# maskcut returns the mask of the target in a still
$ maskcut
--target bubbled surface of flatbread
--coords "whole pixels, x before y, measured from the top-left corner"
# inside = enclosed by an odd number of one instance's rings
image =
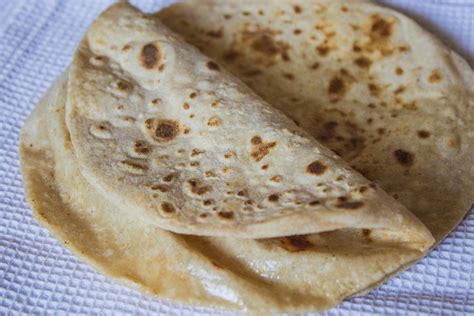
[[[439,242],[464,217],[474,200],[474,133],[471,128],[474,121],[474,76],[469,64],[406,16],[368,1],[322,1],[183,1],[160,12],[158,16],[164,23],[209,56],[217,60],[267,101],[283,112],[304,130],[337,153],[365,176],[378,184],[420,218]]]
[[[309,233],[345,228],[377,227],[392,232],[395,239],[410,242],[422,249],[431,242],[431,236],[422,224],[401,205],[351,168],[340,158],[300,129],[294,122],[272,107],[214,61],[183,41],[158,21],[123,3],[110,8],[92,25],[74,58],[69,75],[69,90],[66,108],[66,119],[75,153],[84,176],[105,197],[118,206],[172,231],[200,235],[222,235],[252,238],[269,237]]]
[[[134,213],[117,207],[97,191],[82,175],[64,119],[67,94],[67,74],[54,83],[27,121],[23,129],[20,144],[21,165],[27,198],[38,221],[45,226],[69,249],[105,274],[127,285],[158,297],[184,303],[258,313],[281,312],[296,312],[323,310],[333,306],[349,295],[367,291],[411,264],[424,254],[424,250],[418,250],[405,243],[395,242],[382,231],[376,229],[344,229],[325,233],[258,240],[223,237],[205,237],[176,234],[159,228],[151,222],[137,217]]]

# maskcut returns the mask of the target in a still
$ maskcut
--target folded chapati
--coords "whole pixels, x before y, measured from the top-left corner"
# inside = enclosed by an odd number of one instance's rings
[[[353,170],[341,159],[298,128],[294,122],[273,108],[213,61],[180,39],[159,22],[123,3],[108,10],[92,25],[73,60],[69,76],[66,119],[77,160],[85,178],[111,202],[167,230],[189,234],[259,238],[311,233],[344,228],[378,228],[397,232],[399,238],[418,239],[423,245],[427,236],[421,224],[397,202]]]
[[[291,312],[327,309],[335,305],[347,296],[367,291],[376,286],[392,275],[405,268],[423,255],[430,243],[421,247],[405,242],[394,241],[386,234],[369,229],[343,229],[315,234],[256,240],[227,237],[203,237],[177,234],[164,230],[126,210],[117,207],[102,195],[84,178],[77,161],[65,122],[65,105],[67,97],[67,84],[65,75],[61,80],[55,83],[27,121],[22,134],[20,153],[27,197],[37,219],[54,233],[71,250],[104,273],[130,286],[160,297],[186,303],[253,312]]]
[[[428,227],[438,242],[460,222],[474,202],[474,73],[465,61],[406,16],[368,1],[313,0],[309,1],[206,1],[180,1],[157,15],[167,25],[241,79],[264,99],[290,117],[304,130],[337,153],[357,170],[376,183],[410,210]]]
[[[183,42],[159,22],[122,3],[111,7],[92,25],[76,54],[69,71],[54,84],[25,124],[20,143],[20,154],[27,198],[37,218],[73,251],[106,274],[160,297],[188,303],[248,311],[271,312],[290,312],[328,309],[348,296],[367,291],[422,257],[434,241],[427,229],[399,203],[352,169],[343,161],[262,100],[216,63]]]

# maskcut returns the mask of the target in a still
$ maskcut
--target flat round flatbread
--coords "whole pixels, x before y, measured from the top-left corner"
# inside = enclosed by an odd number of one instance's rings
[[[319,233],[264,239],[240,239],[230,234],[242,235],[226,226],[218,226],[219,233],[230,233],[227,237],[182,235],[162,229],[163,223],[140,213],[144,211],[139,203],[130,207],[121,203],[130,198],[129,192],[142,191],[143,178],[158,180],[156,194],[171,199],[179,196],[179,189],[161,190],[159,186],[171,186],[175,178],[169,180],[138,173],[135,162],[143,162],[144,156],[163,149],[161,143],[140,134],[134,123],[147,117],[150,105],[154,118],[161,119],[161,115],[174,113],[172,106],[180,103],[159,103],[158,111],[148,102],[139,101],[151,92],[142,87],[155,75],[133,71],[123,59],[113,63],[111,55],[93,55],[84,41],[77,54],[70,73],[63,75],[51,88],[25,124],[20,141],[21,164],[27,198],[37,219],[79,256],[108,275],[159,297],[187,303],[262,313],[275,312],[299,312],[328,309],[349,296],[368,291],[422,257],[434,241],[423,225],[393,199],[349,168],[329,151],[303,134],[293,125],[291,130],[298,131],[297,140],[310,145],[295,147],[304,151],[311,146],[313,154],[331,167],[323,170],[329,188],[350,187],[363,182],[368,187],[352,193],[364,202],[364,207],[353,207],[350,197],[336,199],[336,203],[350,207],[315,208],[314,213],[321,214],[320,221],[303,223],[287,215],[283,228],[275,226],[276,233],[303,232],[310,227]],[[116,36],[126,40],[131,35],[138,41],[137,47],[143,49],[142,36],[156,44],[158,34],[152,21],[127,5],[121,4],[112,7],[93,25],[91,35],[121,30]],[[244,99],[271,117],[281,117],[281,122],[286,122],[283,116],[269,107],[223,70],[219,81],[229,81],[245,95]],[[300,158],[289,147],[289,156],[298,158],[289,162],[282,177],[299,172],[292,167]],[[107,173],[121,177],[120,186],[107,186]],[[144,142],[132,147],[122,147],[136,135],[144,136]],[[82,135],[74,135],[88,118],[95,118]],[[178,41],[176,45],[163,44],[164,49],[190,50]],[[116,167],[124,156],[134,162],[127,167]],[[84,157],[88,157],[104,170],[99,174]],[[111,192],[123,187],[124,199],[118,199]],[[331,172],[342,171],[346,177],[339,180]],[[202,173],[206,159],[196,166],[196,172]],[[198,118],[200,102],[191,104]],[[178,60],[189,58],[199,64],[194,57],[183,53]],[[119,45],[115,47],[103,44],[113,51],[124,48]],[[170,92],[158,96],[163,100],[174,94]],[[183,160],[177,155],[173,158],[176,166]],[[330,199],[332,190],[326,190],[324,199]],[[260,112],[245,108],[257,118]],[[114,108],[122,114],[108,116]],[[282,203],[284,195],[280,195],[274,202]],[[75,143],[87,134],[88,141]],[[322,168],[311,165],[311,173]],[[245,179],[258,179],[256,173]],[[231,107],[243,111],[240,104]],[[181,123],[183,114],[175,114]],[[244,127],[255,126],[238,121]],[[278,138],[279,146],[286,140]],[[130,34],[121,29],[125,25]],[[104,40],[116,39],[109,35]],[[170,162],[168,173],[174,167]],[[205,229],[209,226],[194,226]]]
[[[352,169],[342,159],[302,131],[295,123],[257,96],[240,81],[178,37],[152,16],[143,14],[127,4],[119,4],[110,8],[94,22],[77,52],[71,65],[66,110],[66,123],[69,129],[75,154],[84,176],[101,194],[119,207],[171,231],[187,234],[259,238],[311,233],[347,228],[379,229],[399,241],[416,244],[422,250],[433,239],[423,225],[399,203]]]
[[[409,209],[429,228],[438,242],[460,222],[474,201],[474,96],[474,74],[468,63],[403,14],[368,1],[208,1],[182,1],[160,12],[158,16],[165,24],[237,76],[268,102],[283,112],[308,133],[333,150],[369,179],[375,182]]]
[[[101,195],[82,175],[64,119],[67,94],[66,74],[54,84],[25,124],[20,143],[21,164],[27,198],[37,219],[54,233],[56,237],[77,255],[106,274],[129,286],[163,298],[185,303],[260,313],[279,312],[297,312],[323,310],[332,307],[348,296],[369,290],[394,274],[406,268],[425,253],[403,242],[393,242],[384,234],[368,229],[346,229],[310,235],[256,240],[225,237],[204,237],[181,235],[166,231],[128,211],[120,209]]]

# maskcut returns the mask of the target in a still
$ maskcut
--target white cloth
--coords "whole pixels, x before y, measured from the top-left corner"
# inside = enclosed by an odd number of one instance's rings
[[[24,120],[54,79],[69,63],[74,50],[88,25],[113,0],[0,0],[0,315],[37,314],[47,315],[78,314],[115,315],[120,314],[158,314],[169,315],[206,314],[221,315],[227,312],[176,304],[147,296],[117,284],[98,273],[75,257],[34,220],[24,197],[18,159],[18,138]],[[413,314],[474,315],[474,215],[472,211],[468,216],[442,244],[417,264],[364,297],[349,299],[325,315],[392,314]],[[445,40],[473,63],[474,59],[474,0],[383,0],[387,3],[414,17],[426,27],[438,34],[443,34]],[[137,0],[133,2],[148,11],[155,11],[170,1]]]

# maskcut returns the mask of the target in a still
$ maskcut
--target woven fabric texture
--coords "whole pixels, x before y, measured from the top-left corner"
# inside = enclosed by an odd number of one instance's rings
[[[136,315],[160,314],[165,315],[227,315],[228,312],[177,304],[146,296],[118,284],[106,278],[75,257],[34,220],[24,197],[18,159],[18,137],[25,119],[51,83],[67,66],[85,30],[97,15],[110,4],[112,0],[0,0],[0,315],[51,315],[74,314],[107,315],[131,314]],[[471,211],[466,219],[428,256],[405,272],[363,297],[350,299],[324,314],[329,315],[403,314],[474,315],[474,215]],[[396,8],[413,17],[428,29],[440,36],[474,64],[474,0],[385,0],[380,2]],[[171,2],[160,0],[131,1],[146,11],[154,11]]]

